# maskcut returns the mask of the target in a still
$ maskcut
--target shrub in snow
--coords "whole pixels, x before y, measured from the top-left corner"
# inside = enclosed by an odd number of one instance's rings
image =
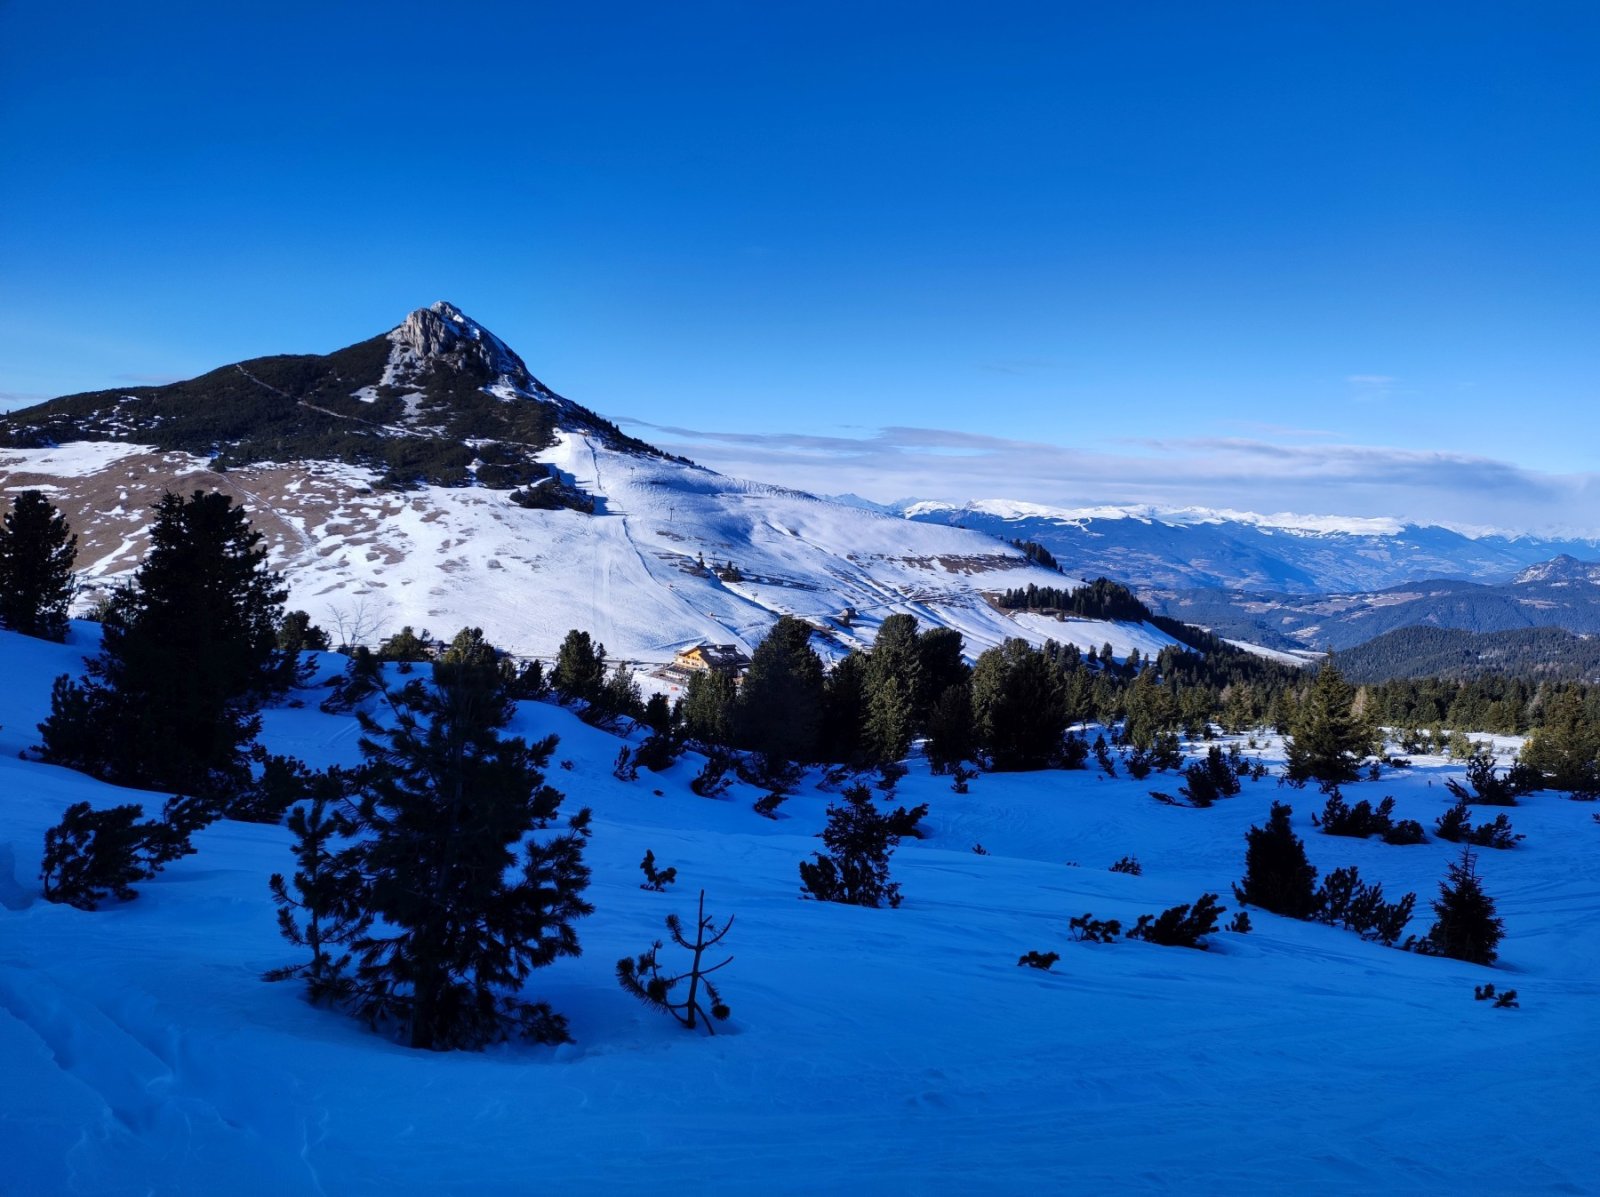
[[[1461,858],[1448,866],[1447,876],[1440,884],[1440,897],[1431,904],[1437,918],[1425,938],[1416,945],[1419,951],[1491,966],[1497,957],[1497,947],[1504,934],[1503,920],[1496,916],[1496,903],[1483,890],[1476,868],[1476,857],[1464,846]]]
[[[800,861],[799,870],[804,895],[818,900],[873,907],[900,905],[899,885],[889,881],[889,859],[900,838],[894,831],[891,818],[874,808],[868,787],[858,784],[845,789],[843,805],[827,807],[828,824],[821,835],[828,854],[814,853],[812,861]]]
[[[1410,892],[1396,903],[1384,902],[1381,883],[1368,884],[1361,881],[1356,866],[1331,871],[1317,894],[1318,907],[1313,916],[1318,922],[1340,926],[1390,947],[1399,940],[1414,910],[1416,895]]]
[[[1473,827],[1466,801],[1462,799],[1436,820],[1436,833],[1441,839],[1497,849],[1508,849],[1525,836],[1515,833],[1507,815],[1501,813],[1491,822]]]
[[[728,775],[730,768],[730,763],[727,758],[719,755],[713,755],[707,759],[703,767],[689,783],[692,791],[700,796],[710,798],[719,797],[730,787],[732,779]]]
[[[641,862],[640,867],[646,879],[639,888],[657,892],[661,892],[676,879],[676,867],[657,870],[653,850],[647,850]]]
[[[1517,762],[1502,774],[1497,773],[1492,758],[1480,755],[1472,757],[1467,766],[1467,782],[1472,787],[1470,791],[1454,779],[1447,780],[1446,787],[1461,803],[1509,806],[1516,806],[1518,797],[1540,788],[1542,779],[1538,770],[1523,762]]]
[[[1474,987],[1475,1000],[1480,1001],[1492,1000],[1494,1008],[1518,1008],[1517,991],[1513,989],[1497,993],[1496,987],[1492,982]]]
[[[1248,933],[1253,929],[1247,911],[1238,911],[1226,929],[1232,932],[1243,934]]]
[[[1217,895],[1208,893],[1192,904],[1183,904],[1167,909],[1158,916],[1147,914],[1140,916],[1135,926],[1127,932],[1128,939],[1141,939],[1154,944],[1202,949],[1206,947],[1202,937],[1216,930],[1217,921],[1225,909],[1217,905]]]
[[[637,767],[634,762],[632,750],[628,747],[623,745],[619,750],[613,766],[613,776],[622,781],[629,782],[636,781],[638,776]]]
[[[1218,747],[1213,745],[1203,760],[1193,762],[1184,769],[1185,783],[1178,792],[1193,806],[1205,808],[1221,798],[1237,795],[1241,788],[1237,773]]]
[[[1040,953],[1036,950],[1031,950],[1018,958],[1018,967],[1025,966],[1047,971],[1059,960],[1059,953],[1055,952]]]
[[[683,749],[682,739],[672,729],[653,732],[634,753],[634,764],[648,769],[652,772],[661,772],[670,767],[676,762]]]
[[[233,820],[274,825],[280,823],[294,804],[320,794],[332,797],[347,793],[348,784],[343,771],[336,766],[326,771],[313,771],[296,758],[275,754],[260,754],[261,773],[253,782],[227,798],[221,808],[222,816]]]
[[[975,842],[972,849],[973,853],[979,855],[987,855],[989,854],[986,848],[979,842]]]
[[[1104,735],[1099,734],[1093,744],[1093,751],[1097,764],[1108,777],[1116,777],[1116,767],[1107,745]]]
[[[41,871],[44,896],[50,901],[67,904],[83,910],[94,910],[110,895],[127,902],[137,896],[131,885],[154,876],[169,862],[194,851],[188,837],[210,820],[203,804],[175,797],[164,808],[165,819],[140,822],[144,808],[134,803],[94,811],[86,801],[69,805],[60,823],[46,831]]]
[[[1303,841],[1293,833],[1289,821],[1293,808],[1274,801],[1266,828],[1251,827],[1246,833],[1247,847],[1244,879],[1234,886],[1235,899],[1289,917],[1304,919],[1314,913],[1318,905],[1316,894],[1317,872],[1307,859]]]
[[[910,838],[921,839],[926,837],[925,831],[921,826],[921,822],[929,813],[929,804],[923,803],[911,808],[899,807],[885,815],[891,834],[898,839]]]
[[[1395,822],[1392,817],[1395,804],[1393,797],[1384,797],[1375,809],[1368,800],[1361,800],[1353,807],[1349,806],[1335,787],[1331,791],[1320,817],[1313,813],[1312,823],[1322,828],[1324,834],[1353,838],[1365,838],[1376,835],[1390,843],[1403,844],[1425,842],[1426,838],[1419,823],[1413,820]]]
[[[952,792],[959,794],[969,794],[969,784],[977,775],[977,771],[966,767],[958,763],[953,770]]]
[[[770,793],[756,800],[752,805],[752,809],[764,817],[776,820],[779,807],[788,800],[788,795],[779,790],[775,790]]]
[[[672,975],[662,970],[658,956],[664,945],[659,939],[644,953],[635,958],[625,957],[617,962],[617,977],[623,988],[645,1003],[670,1015],[691,1031],[702,1024],[709,1034],[714,1034],[713,1020],[724,1021],[731,1015],[710,975],[732,962],[732,956],[708,967],[703,964],[704,953],[724,939],[734,920],[732,915],[719,930],[713,930],[716,921],[704,913],[704,893],[702,889],[699,899],[695,937],[690,942],[677,915],[668,915],[666,921],[673,943],[691,953],[689,968],[683,972]],[[683,981],[688,981],[688,990],[681,1000],[674,1001],[673,992]]]
[[[1137,858],[1131,855],[1124,855],[1110,866],[1110,871],[1138,876],[1142,874],[1142,867]]]
[[[1111,943],[1123,931],[1119,920],[1099,920],[1094,918],[1090,912],[1069,920],[1069,933],[1074,940],[1080,942]]]

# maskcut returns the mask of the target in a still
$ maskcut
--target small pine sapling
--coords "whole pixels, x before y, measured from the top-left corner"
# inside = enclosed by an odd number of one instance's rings
[[[952,792],[959,794],[969,794],[969,784],[977,775],[977,770],[970,768],[958,763],[953,770]]]
[[[1140,939],[1163,946],[1177,946],[1204,950],[1207,946],[1202,937],[1216,930],[1217,921],[1226,908],[1219,907],[1217,894],[1206,893],[1193,904],[1183,904],[1168,909],[1157,916],[1146,914],[1140,916],[1135,926],[1127,932],[1128,939]]]
[[[929,805],[924,803],[912,808],[898,807],[886,815],[891,833],[898,838],[925,839],[927,834],[920,824],[929,812]]]
[[[1103,920],[1095,919],[1090,912],[1081,916],[1069,919],[1069,934],[1076,942],[1112,943],[1122,931],[1120,920]]]
[[[292,809],[287,825],[296,838],[292,848],[298,866],[291,883],[281,874],[272,874],[268,885],[276,906],[280,934],[293,945],[310,951],[309,961],[268,971],[263,978],[268,982],[304,978],[313,1003],[337,999],[350,992],[346,972],[352,955],[335,951],[368,930],[373,917],[359,904],[360,878],[353,873],[350,858],[335,848],[335,840],[347,840],[357,831],[354,821],[334,806],[325,794]]]
[[[1473,827],[1466,800],[1458,798],[1457,804],[1436,820],[1436,832],[1441,839],[1495,849],[1509,849],[1525,837],[1514,832],[1508,816],[1500,812],[1492,822]]]
[[[977,855],[984,856],[989,854],[987,849],[979,842],[975,842],[972,848],[973,853]]]
[[[730,769],[730,763],[727,758],[716,755],[707,758],[705,765],[689,783],[692,791],[701,797],[712,798],[719,797],[727,791],[733,780],[728,776]]]
[[[898,761],[887,761],[878,766],[878,778],[875,784],[880,790],[886,794],[890,793],[909,771],[906,765]]]
[[[758,799],[752,804],[752,808],[759,814],[766,818],[776,820],[779,807],[790,797],[781,790],[774,790]]]
[[[641,885],[641,889],[657,892],[663,892],[665,888],[676,880],[677,873],[675,866],[657,870],[653,850],[647,850],[640,864],[640,868],[646,879]]]
[[[1317,909],[1316,885],[1317,872],[1307,859],[1303,841],[1293,833],[1290,823],[1291,806],[1273,802],[1267,827],[1252,827],[1246,832],[1247,848],[1244,879],[1233,887],[1237,901],[1293,918],[1306,919]]]
[[[1341,925],[1367,939],[1392,947],[1400,938],[1415,908],[1416,894],[1408,893],[1395,903],[1385,903],[1381,883],[1367,884],[1360,879],[1357,867],[1350,867],[1330,871],[1318,892],[1318,908],[1312,918],[1327,925]]]
[[[622,781],[629,782],[636,781],[638,776],[637,766],[634,761],[632,752],[627,745],[620,748],[613,767],[613,776]]]
[[[1228,931],[1241,934],[1249,933],[1253,929],[1247,912],[1242,910],[1237,912],[1227,927]]]
[[[1031,950],[1018,958],[1017,963],[1019,967],[1026,966],[1045,971],[1049,971],[1060,958],[1059,953],[1055,952],[1040,953],[1036,950]]]
[[[49,901],[68,904],[80,910],[94,911],[108,895],[125,902],[138,896],[131,885],[150,876],[150,871],[139,856],[147,825],[138,822],[144,811],[138,804],[127,804],[96,811],[85,801],[68,806],[60,823],[46,831],[41,875],[44,895]]]
[[[1124,855],[1110,866],[1109,871],[1137,876],[1142,875],[1142,866],[1136,857],[1131,855]]]
[[[1115,763],[1110,753],[1105,737],[1101,734],[1097,736],[1093,746],[1093,752],[1098,765],[1108,777],[1116,778],[1117,774]]]
[[[732,963],[732,956],[708,967],[703,964],[704,953],[724,939],[734,921],[733,915],[716,931],[715,919],[705,914],[703,889],[699,897],[695,937],[691,943],[677,914],[668,915],[666,921],[673,943],[692,954],[687,971],[671,975],[662,970],[658,956],[664,945],[660,939],[637,958],[625,957],[618,961],[616,969],[618,981],[625,990],[645,1003],[670,1015],[690,1031],[702,1024],[709,1034],[715,1034],[713,1022],[727,1020],[731,1012],[709,975]],[[673,992],[684,980],[689,982],[687,993],[681,1001],[673,1001]],[[708,1006],[702,1004],[702,991]]]

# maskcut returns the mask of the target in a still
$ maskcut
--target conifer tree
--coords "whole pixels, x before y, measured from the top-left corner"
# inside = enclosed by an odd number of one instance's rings
[[[1330,654],[1319,669],[1304,700],[1300,703],[1289,724],[1286,775],[1293,780],[1344,783],[1359,780],[1363,761],[1375,749],[1376,731],[1372,724],[1355,710],[1356,692],[1333,664]]]
[[[828,825],[821,835],[828,854],[815,853],[812,861],[800,861],[799,868],[804,894],[818,900],[873,907],[886,903],[897,908],[901,900],[898,883],[889,882],[889,860],[901,837],[894,832],[894,818],[875,809],[867,786],[856,783],[843,791],[844,804],[827,808]]]
[[[573,922],[593,909],[581,896],[590,875],[582,857],[590,812],[583,810],[554,836],[529,835],[554,821],[562,799],[542,773],[556,742],[553,736],[534,745],[498,734],[514,710],[508,680],[498,666],[471,652],[462,660],[435,663],[431,686],[417,678],[392,697],[393,722],[385,727],[366,716],[357,822],[364,837],[351,847],[353,872],[363,878],[359,906],[375,918],[374,929],[354,939],[356,1008],[370,1023],[396,1021],[412,1046],[426,1048],[474,1047],[517,1033],[547,1042],[566,1039],[565,1022],[544,1003],[530,1004],[513,995],[532,969],[580,952]],[[521,877],[509,879],[521,848]]]
[[[557,658],[551,673],[551,686],[566,700],[592,701],[599,695],[606,678],[604,645],[593,641],[588,632],[574,629],[568,632],[558,650]]]
[[[255,712],[264,698],[292,682],[294,662],[276,648],[283,596],[280,578],[266,569],[262,538],[227,494],[196,492],[187,500],[168,492],[156,505],[149,550],[131,584],[116,591],[104,621],[103,647],[83,682],[58,681],[49,718],[41,727],[44,758],[119,784],[215,797],[249,781],[244,751],[260,724]]]
[[[755,649],[736,704],[736,730],[742,745],[763,755],[769,773],[779,771],[790,763],[814,760],[819,738],[825,682],[821,660],[809,646],[810,626],[788,615],[780,617],[764,639]]]
[[[76,553],[77,537],[69,532],[65,519],[39,490],[24,490],[13,498],[11,510],[0,518],[0,626],[23,634],[59,642],[65,639],[69,606],[76,586],[72,568]]]
[[[719,943],[731,929],[734,919],[731,915],[719,930],[715,928],[715,919],[704,912],[705,891],[700,890],[695,936],[690,941],[677,914],[667,915],[666,922],[673,943],[691,954],[688,970],[675,975],[662,970],[658,956],[664,945],[659,939],[638,958],[624,958],[618,961],[616,971],[619,982],[626,991],[653,1007],[669,1014],[689,1030],[703,1025],[708,1034],[714,1034],[713,1020],[727,1020],[730,1010],[710,976],[733,961],[731,956],[710,967],[703,963],[704,953]],[[688,991],[681,1001],[673,1001],[673,992],[683,981],[688,981]],[[702,995],[709,1006],[702,1005]]]
[[[707,745],[725,747],[732,744],[734,709],[737,693],[733,680],[723,673],[707,671],[691,673],[686,684],[681,713],[685,732],[689,737]]]
[[[1525,763],[1540,772],[1552,788],[1576,792],[1593,792],[1600,789],[1600,726],[1589,717],[1577,687],[1568,685],[1553,701],[1541,727],[1534,732],[1524,749],[1522,758]]]
[[[824,761],[853,765],[862,763],[863,730],[867,717],[866,675],[867,667],[865,654],[852,650],[831,669],[825,682],[825,699],[822,711],[819,754]]]
[[[1288,917],[1302,919],[1309,918],[1319,906],[1316,891],[1317,872],[1307,858],[1303,840],[1294,834],[1290,825],[1291,807],[1274,801],[1265,828],[1251,827],[1246,833],[1247,849],[1244,879],[1233,887],[1236,899]]]
[[[971,760],[975,751],[970,684],[964,680],[946,687],[931,709],[926,728],[928,735],[927,753],[934,770],[941,773],[956,769],[961,762]]]
[[[362,879],[354,873],[355,855],[347,850],[349,841],[356,831],[356,822],[324,793],[292,809],[287,826],[296,837],[293,848],[298,868],[290,882],[281,874],[272,874],[268,885],[277,907],[280,934],[292,944],[309,950],[310,958],[302,963],[269,971],[264,979],[271,981],[304,978],[311,1000],[317,1003],[349,997],[351,989],[349,944],[369,928],[372,915],[361,906]]]
[[[979,658],[973,674],[971,692],[974,729],[978,746],[988,753],[991,766],[999,771],[1044,769],[1059,753],[1067,724],[1061,675],[1046,656],[1021,639],[1010,639],[999,647],[985,651]]]
[[[1484,892],[1476,868],[1476,856],[1465,845],[1460,859],[1449,864],[1446,878],[1440,884],[1440,897],[1432,903],[1436,919],[1425,940],[1425,949],[1431,953],[1483,965],[1492,965],[1497,957],[1497,947],[1504,934],[1504,921],[1496,915],[1496,902]]]
[[[922,686],[922,665],[915,617],[896,613],[884,619],[867,660],[864,687],[867,707],[863,741],[867,762],[874,764],[899,761],[908,751],[915,725],[915,699]]]

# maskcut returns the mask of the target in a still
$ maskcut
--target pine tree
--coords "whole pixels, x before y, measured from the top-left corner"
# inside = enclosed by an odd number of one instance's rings
[[[76,586],[72,568],[76,554],[77,537],[69,532],[65,519],[38,490],[24,490],[14,497],[11,510],[0,519],[0,625],[22,634],[59,642],[65,639],[69,606]]]
[[[1593,792],[1600,789],[1600,726],[1589,718],[1577,686],[1568,686],[1552,702],[1541,727],[1534,732],[1521,754],[1524,762],[1541,773],[1552,788],[1576,792]]]
[[[884,904],[897,908],[901,901],[898,883],[889,882],[889,860],[900,838],[894,831],[894,818],[875,809],[867,786],[856,784],[843,791],[844,805],[827,807],[828,824],[821,835],[828,854],[815,853],[811,862],[801,861],[799,868],[804,894],[819,900],[872,907]]]
[[[723,939],[734,924],[732,915],[720,929],[715,929],[715,919],[704,913],[705,891],[700,890],[695,939],[690,941],[677,914],[667,915],[666,922],[670,936],[676,945],[691,953],[690,967],[681,974],[668,974],[660,966],[658,955],[664,946],[660,939],[636,959],[626,957],[618,961],[616,971],[619,982],[626,991],[648,1004],[669,1014],[691,1031],[701,1024],[709,1034],[714,1034],[713,1020],[726,1020],[731,1013],[710,976],[732,962],[732,956],[708,967],[703,964],[704,953]],[[672,991],[686,979],[689,983],[687,995],[680,1001],[673,1001]],[[709,1008],[701,1004],[702,989]]]
[[[867,660],[864,687],[867,708],[863,739],[866,760],[873,764],[899,761],[908,751],[915,725],[915,701],[922,685],[922,665],[915,617],[896,613],[884,619]]]
[[[1362,761],[1375,750],[1376,732],[1372,724],[1355,710],[1356,692],[1333,664],[1330,655],[1320,667],[1305,699],[1298,707],[1289,725],[1286,775],[1293,780],[1344,783],[1360,780]]]
[[[560,647],[550,680],[552,688],[566,701],[592,701],[599,695],[606,678],[604,645],[593,641],[587,632],[574,629],[567,633]]]
[[[764,639],[755,649],[736,704],[735,724],[740,744],[763,755],[769,773],[778,772],[791,763],[814,760],[818,744],[825,684],[821,659],[809,646],[810,626],[788,615],[780,617]]]
[[[1316,890],[1317,872],[1307,858],[1303,841],[1294,834],[1290,825],[1291,807],[1274,801],[1266,828],[1251,827],[1246,833],[1247,849],[1244,879],[1233,887],[1236,899],[1288,917],[1303,919],[1311,917],[1318,905]]]
[[[566,1039],[565,1021],[543,1003],[531,1004],[512,996],[532,969],[580,952],[572,922],[593,910],[581,896],[590,876],[582,856],[590,812],[582,810],[558,836],[529,836],[554,821],[562,799],[542,775],[555,744],[554,736],[533,745],[498,735],[514,711],[508,682],[498,665],[470,658],[435,663],[431,687],[418,678],[392,697],[393,723],[385,728],[366,716],[357,828],[365,836],[352,846],[352,874],[363,878],[358,904],[378,928],[354,939],[356,1008],[371,1023],[397,1021],[414,1048],[478,1047],[514,1032],[548,1042]],[[521,878],[507,879],[521,847]]]
[[[266,551],[243,511],[225,494],[196,492],[187,501],[169,492],[156,504],[149,551],[131,583],[115,593],[105,620],[102,652],[90,662],[84,683],[58,682],[49,719],[41,727],[44,758],[119,784],[216,797],[249,782],[244,750],[260,726],[255,713],[263,699],[293,681],[295,662],[277,650],[277,632],[284,595],[280,578],[265,569]]]
[[[971,688],[969,683],[963,681],[946,687],[933,706],[926,727],[928,734],[927,754],[934,770],[942,773],[958,768],[961,762],[971,760],[976,749],[973,731]]]
[[[733,736],[733,715],[737,692],[733,679],[720,672],[696,672],[689,675],[682,703],[681,715],[685,731],[689,737],[709,746],[724,747],[731,745]]]
[[[971,681],[973,720],[978,746],[988,753],[991,766],[998,771],[1043,769],[1058,756],[1067,724],[1061,675],[1046,656],[1021,639],[1013,639],[980,655]]]
[[[1483,965],[1492,965],[1497,957],[1497,947],[1504,934],[1503,920],[1496,916],[1496,902],[1483,891],[1476,869],[1476,856],[1465,846],[1460,859],[1449,864],[1447,876],[1440,884],[1440,896],[1432,905],[1437,918],[1425,939],[1425,951]]]
[[[852,651],[833,666],[826,679],[818,753],[823,760],[840,764],[857,765],[863,763],[862,741],[867,715],[866,681],[867,667],[865,655],[857,651]]]
[[[353,873],[354,855],[346,850],[357,824],[324,794],[292,809],[287,827],[296,837],[293,848],[298,867],[290,883],[282,874],[273,874],[268,885],[277,908],[280,933],[293,945],[309,950],[309,961],[269,971],[264,979],[271,981],[304,978],[313,1003],[346,998],[350,993],[348,945],[369,928],[372,915],[360,906],[361,878]]]

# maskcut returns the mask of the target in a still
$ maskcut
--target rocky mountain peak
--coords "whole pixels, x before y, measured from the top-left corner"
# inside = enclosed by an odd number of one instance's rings
[[[1569,554],[1561,554],[1550,560],[1535,564],[1523,570],[1513,580],[1512,585],[1593,583],[1600,584],[1600,562],[1582,561]]]
[[[403,358],[418,364],[433,361],[445,361],[459,368],[473,360],[494,376],[505,376],[522,385],[529,380],[527,368],[521,360],[503,341],[449,302],[441,300],[428,307],[415,310],[388,336]]]

